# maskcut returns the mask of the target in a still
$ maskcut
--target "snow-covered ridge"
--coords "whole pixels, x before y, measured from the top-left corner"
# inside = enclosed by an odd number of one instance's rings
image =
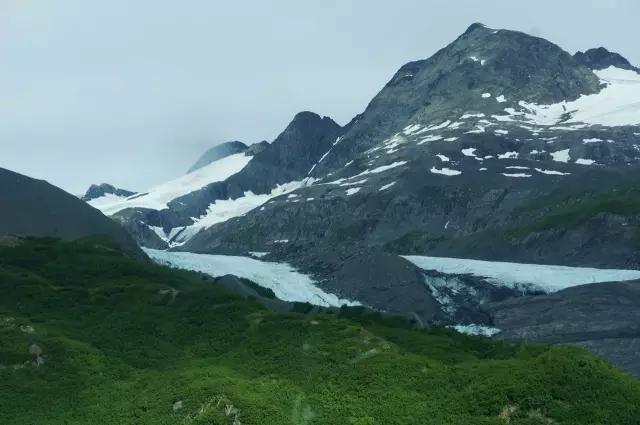
[[[287,263],[264,262],[254,258],[238,256],[215,255],[165,251],[142,248],[155,262],[173,267],[205,273],[215,277],[231,274],[243,278],[250,280],[261,286],[271,289],[278,299],[291,302],[308,302],[315,305],[339,307],[343,305],[360,305],[359,302],[342,299],[333,294],[328,293],[316,286],[314,281],[308,276],[297,271]]]
[[[147,208],[157,210],[168,208],[168,203],[177,198],[200,189],[212,183],[224,180],[242,170],[253,157],[238,153],[223,158],[195,171],[154,187],[145,192],[125,198],[112,195],[108,195],[89,201],[90,205],[100,210],[106,215],[112,215],[127,208]]]
[[[567,288],[579,285],[603,282],[626,281],[640,279],[640,270],[604,269],[516,263],[487,261],[440,257],[418,256],[402,256],[423,270],[434,270],[441,273],[458,275],[467,274],[484,278],[491,284],[516,288],[525,287],[546,292],[555,292]]]

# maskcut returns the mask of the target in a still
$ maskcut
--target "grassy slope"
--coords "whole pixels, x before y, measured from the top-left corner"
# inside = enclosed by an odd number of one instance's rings
[[[528,225],[515,229],[509,232],[513,236],[520,237],[525,236],[533,232],[546,230],[558,227],[568,228],[581,225],[601,213],[609,213],[623,215],[632,215],[640,213],[640,191],[635,188],[624,188],[620,189],[614,189],[604,192],[585,192],[579,196],[557,197],[553,196],[535,201],[523,209],[516,211],[516,214],[531,212],[548,209],[549,212]]]
[[[254,301],[241,299],[197,275],[130,260],[99,240],[65,243],[48,240],[30,240],[20,247],[0,247],[0,421],[2,425],[49,424],[232,424],[222,409],[229,404],[240,410],[240,424],[506,424],[498,415],[510,416],[510,424],[637,424],[640,417],[640,383],[579,348],[515,345],[464,336],[442,329],[414,331],[399,320],[385,319],[356,310],[310,316],[269,312]],[[38,368],[29,362],[28,347],[33,341],[42,346],[46,363]],[[182,409],[171,409],[176,401],[182,401]],[[166,289],[178,289],[175,297]]]

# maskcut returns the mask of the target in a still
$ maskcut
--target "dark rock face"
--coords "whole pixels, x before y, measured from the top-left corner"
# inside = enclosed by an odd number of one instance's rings
[[[252,156],[256,155],[260,153],[269,147],[269,143],[266,141],[261,141],[261,142],[253,144],[248,146],[246,151],[247,155],[252,155]]]
[[[482,307],[491,317],[495,326],[501,330],[499,338],[510,340],[540,341],[550,343],[569,343],[583,346],[609,360],[616,365],[640,376],[640,281],[626,283],[601,283],[574,287],[553,294],[509,299],[503,302],[486,304]]]
[[[617,53],[608,51],[607,49],[603,47],[589,49],[584,52],[579,51],[574,56],[577,61],[587,67],[594,70],[599,70],[607,68],[611,66],[623,69],[638,71],[638,68],[634,67],[626,58]]]
[[[133,209],[129,208],[112,215],[112,219],[121,224],[134,239],[140,243],[143,241],[145,247],[153,249],[166,249],[169,247],[168,243],[164,240],[147,225],[144,220],[158,212],[146,209]]]
[[[33,179],[5,169],[0,168],[0,235],[31,236],[41,236],[54,237],[71,240],[94,235],[106,235],[126,251],[141,258],[146,258],[145,254],[141,251],[128,233],[114,221],[106,217],[100,212],[74,196],[44,181]]]
[[[86,193],[81,199],[86,202],[91,200],[96,199],[108,194],[111,194],[122,197],[126,197],[134,195],[136,192],[126,190],[117,188],[107,183],[103,183],[99,185],[93,185],[88,189]]]
[[[425,282],[420,270],[402,258],[385,252],[379,249],[370,249],[348,244],[343,244],[319,250],[311,246],[296,246],[296,251],[314,253],[314,255],[287,256],[288,260],[297,267],[312,273],[319,286],[328,292],[355,299],[367,306],[377,310],[419,319],[423,324],[438,322],[443,316],[441,309]]]
[[[305,178],[314,165],[331,147],[341,133],[341,127],[329,117],[323,117],[311,112],[300,112],[278,137],[267,147],[256,155],[248,165],[239,173],[229,178],[226,182],[232,197],[236,197],[249,190],[257,194],[268,193],[277,185]]]
[[[188,171],[189,173],[208,165],[218,160],[231,155],[247,151],[248,146],[241,142],[237,141],[232,141],[230,142],[226,142],[216,146],[206,151]]]

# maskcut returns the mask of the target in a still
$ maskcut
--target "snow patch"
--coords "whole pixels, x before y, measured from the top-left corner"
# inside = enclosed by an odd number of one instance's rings
[[[451,169],[444,167],[441,169],[435,168],[437,167],[432,167],[430,170],[431,173],[443,175],[448,176],[455,176],[460,175],[463,173],[460,171]]]
[[[391,182],[391,183],[384,185],[378,189],[380,190],[378,191],[383,191],[388,189],[395,185],[396,182]]]
[[[461,151],[463,155],[469,157],[473,157],[475,158],[476,156],[474,152],[478,149],[474,148],[464,148],[466,149],[462,149]]]
[[[370,174],[378,174],[389,170],[397,167],[405,165],[408,161],[399,161],[386,165],[380,166],[370,170],[366,170],[359,174],[351,177],[348,179],[359,177]]]
[[[420,145],[430,142],[440,140],[444,137],[435,135],[436,136],[429,136],[424,138],[420,140],[417,144]]]
[[[596,162],[595,161],[591,159],[580,158],[576,160],[575,163],[581,165],[592,165]]]
[[[491,337],[501,332],[501,330],[493,327],[489,327],[484,325],[474,324],[466,324],[464,325],[461,324],[448,327],[455,329],[457,332],[468,335],[480,336]]]
[[[479,118],[481,118],[485,116],[485,114],[483,113],[466,113],[460,117],[460,119]]]
[[[554,170],[549,170],[537,168],[535,168],[536,171],[543,174],[550,175],[569,175],[572,173],[567,173]]]
[[[504,176],[514,178],[527,178],[532,176],[530,174],[522,173],[500,173]]]
[[[513,151],[509,151],[498,155],[498,159],[517,159],[519,155],[518,152]]]
[[[569,153],[570,149],[563,149],[565,150],[561,150],[554,152],[550,153],[552,157],[553,161],[566,163],[570,160],[570,156]]]

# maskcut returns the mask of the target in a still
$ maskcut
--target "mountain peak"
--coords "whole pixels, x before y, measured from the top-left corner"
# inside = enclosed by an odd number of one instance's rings
[[[187,172],[190,173],[208,165],[218,160],[231,155],[244,152],[248,149],[247,145],[239,141],[229,141],[215,146],[207,150]]]
[[[603,47],[589,49],[585,52],[579,51],[573,56],[577,61],[583,65],[593,70],[600,70],[612,66],[623,69],[638,71],[638,68],[634,67],[628,60],[621,55],[615,52],[611,52]]]
[[[465,33],[429,58],[408,63],[402,66],[382,90],[375,96],[357,122],[346,129],[343,140],[314,171],[320,173],[325,172],[330,168],[340,166],[357,151],[363,151],[398,132],[409,124],[443,122],[453,116],[460,116],[470,109],[490,115],[503,112],[505,107],[516,108],[520,101],[538,104],[549,104],[575,100],[581,96],[597,93],[600,89],[599,79],[592,71],[577,61],[573,56],[550,41],[517,31],[492,29],[477,23],[470,26]]]
[[[463,35],[468,34],[476,30],[483,29],[489,29],[483,23],[477,22],[470,25],[463,34]]]
[[[301,111],[296,114],[293,119],[291,123],[292,124],[317,122],[321,121],[325,121],[333,123],[334,122],[330,117],[326,116],[322,116],[314,112],[308,111]]]
[[[314,133],[319,131],[323,133],[325,130],[332,129],[329,131],[339,131],[340,127],[334,120],[327,116],[322,116],[316,113],[309,111],[301,111],[296,114],[293,119],[288,125],[285,130],[274,142],[275,144],[285,134],[292,132],[299,132],[303,134],[311,132]],[[300,141],[304,141],[302,138]]]
[[[131,191],[114,187],[115,186],[105,183],[103,183],[98,185],[94,184],[90,186],[90,187],[85,194],[81,199],[86,202],[90,201],[94,199],[99,198],[108,194],[112,194],[121,197],[126,197],[134,195],[136,192]]]

